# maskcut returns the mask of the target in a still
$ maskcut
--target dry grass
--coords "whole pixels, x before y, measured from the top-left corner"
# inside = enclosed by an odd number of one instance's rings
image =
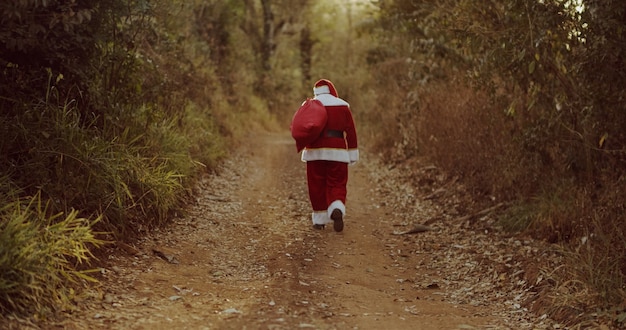
[[[375,104],[364,104],[362,109],[355,109],[363,112],[357,117],[362,124],[360,128],[360,135],[371,144],[373,150],[377,150],[387,159],[399,160],[416,154],[419,148],[414,130],[413,124],[417,119],[419,108],[417,93],[412,93],[407,72],[411,64],[403,59],[394,59],[379,64],[379,70],[373,80],[375,85],[368,88],[369,93],[379,93],[373,96]]]
[[[580,171],[572,167],[572,157],[579,155],[584,158],[586,147],[582,144],[573,145],[566,131],[545,132],[541,122],[540,108],[524,114],[523,100],[512,102],[512,96],[500,95],[502,101],[495,101],[490,95],[467,86],[460,80],[451,79],[416,88],[419,92],[418,105],[412,108],[406,105],[415,104],[408,89],[395,84],[388,88],[389,94],[381,96],[378,108],[383,109],[371,115],[378,128],[372,130],[380,133],[379,148],[387,156],[401,155],[408,158],[416,150],[450,174],[459,177],[472,193],[475,208],[499,202],[507,202],[509,206],[501,216],[501,224],[505,230],[525,233],[552,243],[564,253],[564,264],[556,270],[544,269],[542,276],[552,284],[542,286],[534,307],[538,313],[546,314],[573,327],[593,326],[595,317],[610,318],[618,327],[625,325],[626,313],[626,273],[625,194],[623,178],[607,172],[592,173],[587,166]],[[406,141],[415,141],[411,151],[407,152]],[[396,63],[392,70],[403,71],[403,64]],[[391,161],[403,157],[386,157]]]
[[[537,167],[535,159],[526,159],[516,149],[516,142],[511,133],[516,127],[513,120],[504,116],[503,109],[489,103],[486,94],[459,83],[452,87],[445,83],[438,84],[431,86],[421,94],[421,110],[416,133],[419,137],[419,144],[424,154],[456,175],[460,176],[474,191],[477,196],[483,196],[489,199],[506,200],[511,198],[513,186],[517,192],[523,189],[527,191],[532,190],[538,178],[526,175]]]

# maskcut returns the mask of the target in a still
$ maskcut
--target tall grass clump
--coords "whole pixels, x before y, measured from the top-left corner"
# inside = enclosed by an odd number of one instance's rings
[[[141,133],[129,125],[122,133],[115,136],[107,136],[107,131],[99,131],[89,123],[84,121],[73,103],[64,104],[59,106],[49,103],[28,107],[12,121],[6,123],[10,132],[7,140],[2,145],[8,156],[3,162],[5,168],[10,169],[13,182],[27,193],[32,195],[40,191],[43,196],[53,201],[51,209],[57,212],[68,212],[72,209],[80,210],[82,216],[102,216],[99,226],[120,238],[163,223],[173,211],[181,207],[185,192],[183,179],[196,171],[188,152],[191,142],[171,127],[174,123],[165,120],[153,123]]]
[[[45,315],[53,308],[62,309],[70,303],[75,292],[67,282],[77,285],[85,281],[94,281],[87,270],[76,270],[81,265],[92,259],[91,249],[103,245],[103,241],[97,238],[92,229],[93,225],[99,218],[92,220],[78,216],[78,211],[73,210],[68,213],[51,213],[50,202],[43,200],[40,193],[27,200],[18,200],[3,205],[0,209],[0,278],[0,309],[2,313],[15,312],[26,314]]]
[[[559,243],[568,266],[553,275],[555,285],[551,290],[557,294],[551,295],[551,304],[548,308],[556,309],[571,325],[584,324],[588,317],[580,312],[603,306],[598,312],[612,319],[617,328],[626,326],[626,310],[624,304],[626,300],[626,222],[624,196],[623,180],[618,179],[612,182],[606,182],[599,196],[582,191],[578,193],[579,205],[574,206],[569,220],[577,224],[569,239]],[[577,283],[576,288],[565,287],[563,283]],[[569,306],[578,306],[574,311]]]
[[[615,328],[623,328],[626,324],[626,312],[624,305],[626,294],[624,287],[626,280],[625,270],[626,260],[626,237],[623,226],[616,225],[623,222],[624,218],[605,221],[606,215],[602,215],[603,211],[594,210],[588,224],[582,227],[580,235],[566,244],[562,243],[558,245],[565,263],[560,267],[544,272],[545,278],[538,299],[532,308],[538,314],[547,314],[563,322],[563,325],[581,328],[592,328],[597,326],[594,316],[600,316],[611,321]],[[588,314],[590,310],[594,311],[593,315]]]

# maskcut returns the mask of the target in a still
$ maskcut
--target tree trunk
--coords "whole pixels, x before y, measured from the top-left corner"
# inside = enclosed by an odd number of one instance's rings
[[[300,47],[301,67],[303,79],[303,87],[310,83],[311,77],[312,54],[313,42],[311,38],[310,30],[307,25],[301,30],[300,37]]]
[[[263,13],[263,27],[262,54],[262,67],[265,72],[269,72],[272,69],[270,61],[273,52],[275,48],[274,33],[274,15],[271,9],[271,0],[261,0],[262,7]]]

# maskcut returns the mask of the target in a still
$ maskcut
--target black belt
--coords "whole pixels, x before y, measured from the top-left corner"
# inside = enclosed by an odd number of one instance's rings
[[[344,132],[339,130],[327,130],[325,135],[328,137],[344,138]]]

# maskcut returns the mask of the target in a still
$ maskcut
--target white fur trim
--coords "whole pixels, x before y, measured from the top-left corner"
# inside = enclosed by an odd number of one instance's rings
[[[329,212],[323,211],[320,211],[316,212],[312,212],[312,220],[313,224],[317,224],[324,225],[333,222],[328,213]]]
[[[330,94],[326,93],[327,94],[315,94],[315,99],[319,100],[324,106],[348,106],[349,108],[349,103],[342,99],[334,96]],[[328,86],[322,86],[320,87],[324,87],[328,88]]]
[[[305,162],[307,161],[320,160],[334,161],[346,163],[350,163],[350,156],[348,150],[344,149],[334,148],[315,148],[311,149],[303,149],[301,156],[301,160]]]
[[[349,156],[349,160],[350,164],[353,164],[359,161],[359,150],[357,149],[349,149],[348,152]]]
[[[342,213],[342,215],[345,215],[346,211],[346,208],[343,202],[339,200],[335,200],[335,201],[331,203],[327,210],[327,215],[330,219],[330,216],[333,210],[335,209],[339,209]]]
[[[315,95],[326,94],[330,94],[330,90],[329,86],[325,85],[321,85],[323,86],[315,87],[313,88],[314,94]]]

